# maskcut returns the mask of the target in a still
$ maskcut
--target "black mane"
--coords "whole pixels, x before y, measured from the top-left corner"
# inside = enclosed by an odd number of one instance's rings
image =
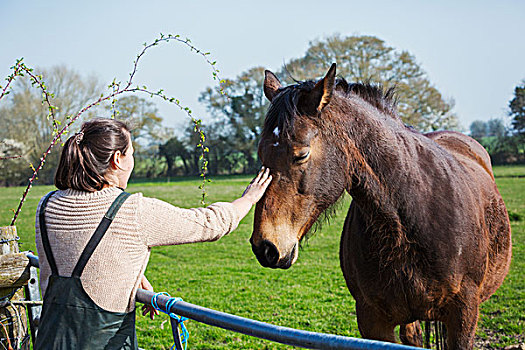
[[[362,83],[355,83],[349,84],[343,79],[338,79],[336,87],[340,86],[344,88],[339,90],[344,92],[348,95],[353,93],[383,112],[393,116],[397,116],[397,111],[396,109],[397,101],[395,93],[395,88],[393,87],[387,89],[386,90],[382,84],[371,84],[370,82]]]
[[[288,137],[293,127],[293,119],[298,114],[297,105],[299,95],[301,91],[308,91],[312,89],[315,84],[311,81],[307,81],[279,89],[281,90],[273,99],[266,116],[262,133],[263,138],[271,136],[276,126],[282,134]]]

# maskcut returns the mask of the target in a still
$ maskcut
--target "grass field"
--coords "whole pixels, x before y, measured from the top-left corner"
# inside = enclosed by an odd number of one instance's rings
[[[350,201],[347,197],[343,206],[330,225],[326,225],[308,241],[300,252],[298,262],[288,271],[261,268],[252,253],[248,240],[251,234],[253,219],[253,210],[241,223],[236,231],[216,242],[179,246],[154,248],[146,273],[157,291],[165,291],[186,301],[214,309],[274,324],[306,330],[359,337],[355,314],[355,303],[347,289],[339,265],[339,238]],[[516,220],[512,222],[513,238],[513,263],[504,284],[490,300],[483,304],[477,333],[479,346],[496,348],[525,341],[525,166],[519,167],[499,167],[495,169],[497,183],[509,210]],[[288,347],[189,321],[188,328],[190,332],[189,349],[284,349]],[[168,183],[137,183],[129,186],[128,192],[141,192],[146,196],[156,197],[182,207],[199,206],[200,196],[197,179]],[[167,316],[163,314],[152,321],[139,315],[137,322],[139,345],[146,349],[169,349],[172,344],[170,325]],[[34,215],[38,199],[52,188],[36,186],[32,190],[17,223],[23,250],[34,250]],[[241,194],[250,179],[245,177],[215,179],[208,187],[209,201],[229,201]],[[12,215],[11,208],[16,208],[23,188],[0,188],[0,226],[9,225]]]

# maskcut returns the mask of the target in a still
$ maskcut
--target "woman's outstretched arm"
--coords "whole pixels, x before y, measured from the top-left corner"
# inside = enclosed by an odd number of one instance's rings
[[[206,208],[197,208],[187,209],[176,207],[159,199],[140,197],[138,212],[139,230],[147,246],[173,245],[216,240],[234,230],[241,219],[245,217],[252,207],[264,194],[272,179],[269,169],[263,168],[247,187],[242,196],[232,202],[221,202],[215,203]]]

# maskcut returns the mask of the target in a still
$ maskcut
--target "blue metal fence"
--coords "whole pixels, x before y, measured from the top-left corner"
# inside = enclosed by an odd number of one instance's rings
[[[313,332],[278,326],[217,311],[182,301],[174,303],[169,303],[169,309],[165,309],[170,297],[163,295],[156,295],[156,302],[157,306],[168,313],[174,313],[208,325],[217,327],[259,338],[293,346],[311,349],[341,349],[354,350],[369,349],[400,350],[421,349],[419,348],[384,342]],[[141,289],[138,289],[136,299],[139,303],[150,304],[155,293]],[[31,265],[38,267],[38,257],[28,253]],[[177,324],[172,322],[174,337],[178,338]],[[180,347],[180,339],[175,339],[178,350]]]

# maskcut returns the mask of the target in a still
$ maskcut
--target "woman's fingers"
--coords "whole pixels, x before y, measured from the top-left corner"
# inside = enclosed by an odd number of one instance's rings
[[[264,168],[266,169],[262,172],[261,177],[259,180],[261,184],[262,183],[267,180],[267,179],[269,175],[269,171],[271,171],[267,168]]]
[[[143,316],[147,316],[148,312],[150,314],[150,318],[153,320],[155,315],[159,315],[159,311],[150,305],[143,305],[142,308],[142,314]]]
[[[270,183],[272,179],[272,176],[270,175],[268,176],[267,176],[263,182],[263,185],[265,189]]]
[[[270,174],[270,169],[263,166],[257,175],[250,183],[246,188],[241,197],[248,196],[253,204],[259,201],[264,194],[272,179],[272,177]]]
[[[159,314],[158,310],[157,310],[153,308],[152,309],[150,313],[150,319],[153,320],[154,320],[155,315],[159,315]]]
[[[271,177],[270,173],[270,169],[268,168],[263,167],[259,173],[250,185],[253,186],[258,186],[262,185]]]
[[[263,166],[262,168],[255,179],[254,179],[253,183],[261,184],[262,183],[268,178],[270,171],[270,169]]]
[[[145,316],[150,312],[149,307],[148,309],[147,305],[143,305],[142,310],[142,315]]]
[[[258,183],[265,172],[265,167],[263,166],[260,171],[259,171],[257,175],[252,181],[252,183]]]

